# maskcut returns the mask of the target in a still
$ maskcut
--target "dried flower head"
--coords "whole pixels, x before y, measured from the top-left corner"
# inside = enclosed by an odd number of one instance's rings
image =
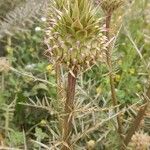
[[[100,4],[103,10],[107,13],[111,13],[121,6],[122,5],[124,0],[99,0],[100,2]]]
[[[148,150],[150,145],[150,136],[146,134],[142,133],[140,133],[136,132],[133,136],[131,141],[129,145],[129,149],[130,148],[133,150]]]
[[[102,54],[103,52],[106,48],[106,43],[105,45],[106,38],[102,33],[100,26],[99,28],[100,19],[96,16],[97,11],[93,8],[91,2],[88,0],[75,0],[73,1],[67,0],[66,4],[63,9],[62,11],[57,11],[57,18],[53,19],[51,24],[47,31],[47,36],[48,36],[47,40],[49,47],[49,53],[52,59],[53,57],[55,61],[60,61],[68,66],[73,66],[74,65],[81,66],[83,67],[88,65],[88,66],[94,63],[98,60],[102,60]]]

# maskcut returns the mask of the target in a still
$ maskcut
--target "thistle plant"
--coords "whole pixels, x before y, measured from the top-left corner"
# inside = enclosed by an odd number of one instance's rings
[[[50,59],[57,63],[62,64],[68,71],[68,83],[66,91],[65,112],[64,122],[63,129],[63,141],[67,144],[61,149],[65,150],[71,148],[70,138],[72,130],[72,121],[74,105],[75,88],[77,77],[78,72],[87,68],[94,64],[98,61],[104,60],[104,52],[106,49],[106,37],[102,34],[102,30],[99,26],[100,20],[97,16],[97,10],[94,9],[91,2],[88,0],[67,0],[64,5],[61,0],[59,4],[64,8],[62,9],[54,9],[57,14],[55,18],[49,20],[49,26],[47,32],[47,40],[49,48],[47,52],[50,57]]]
[[[53,27],[51,26],[48,31],[49,41],[49,45],[51,45],[50,51],[49,52],[50,56],[56,61],[58,61],[62,63],[66,66],[71,69],[75,66],[81,68],[85,68],[96,62],[96,60],[101,60],[103,56],[102,53],[104,49],[105,51],[105,42],[106,38],[105,37],[102,33],[100,28],[99,27],[99,23],[100,19],[96,17],[96,10],[92,8],[91,3],[86,0],[79,1],[77,0],[73,2],[68,2],[68,3],[65,7],[64,11],[63,11],[57,15],[59,15],[53,23]]]
[[[124,0],[101,0],[100,3],[100,5],[104,12],[106,17],[105,22],[106,32],[106,36],[109,41],[111,38],[110,28],[111,20],[113,13],[116,9],[122,5],[123,1]],[[111,46],[110,44],[107,48],[106,53],[106,58],[109,71],[109,75],[110,81],[111,92],[112,102],[114,107],[118,104],[115,90],[114,79],[113,67],[112,60],[112,55]],[[121,120],[118,114],[117,118],[118,128],[118,132],[121,137],[122,131],[122,127]],[[115,111],[117,111],[116,108]]]

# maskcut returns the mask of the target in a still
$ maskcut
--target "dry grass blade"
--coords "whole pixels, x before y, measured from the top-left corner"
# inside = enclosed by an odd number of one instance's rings
[[[42,100],[36,97],[37,101],[36,102],[29,98],[29,102],[27,103],[28,102],[24,103],[20,103],[22,102],[18,103],[21,105],[32,107],[38,108],[46,110],[51,114],[58,114],[52,107],[51,103],[49,102],[47,98],[43,98]]]
[[[142,120],[143,120],[147,109],[150,103],[149,98],[149,88],[146,95],[142,95],[144,96],[144,101],[145,101],[143,105],[141,106],[135,119],[134,119],[132,124],[128,131],[126,136],[124,140],[125,147],[126,145],[127,147],[130,141],[131,141],[132,137],[134,134],[138,129]]]
[[[6,35],[11,35],[20,31],[24,31],[26,28],[26,23],[30,24],[33,23],[33,18],[37,18],[35,17],[41,14],[40,13],[43,11],[45,11],[47,4],[48,0],[40,1],[42,0],[28,0],[26,1],[17,7],[12,11],[7,14],[4,21],[0,22],[0,38],[2,38]]]
[[[133,45],[138,54],[143,62],[145,66],[147,65],[141,53],[141,52],[134,41],[128,30],[125,28],[126,34],[127,32],[127,37],[128,37],[130,41]]]
[[[46,150],[51,150],[48,146],[40,142],[33,140],[30,141],[39,145],[45,149]]]
[[[15,73],[20,75],[29,77],[33,79],[35,81],[39,81],[45,83],[54,87],[58,86],[57,85],[50,82],[46,80],[38,78],[34,76],[30,73],[26,72],[22,72],[12,67],[10,67],[10,70]]]
[[[21,150],[23,149],[13,148],[0,146],[0,150]]]

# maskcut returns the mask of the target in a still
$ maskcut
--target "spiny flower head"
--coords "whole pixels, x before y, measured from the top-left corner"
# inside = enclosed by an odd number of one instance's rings
[[[67,64],[68,66],[73,65],[83,66],[90,65],[94,63],[98,60],[102,60],[102,54],[103,52],[106,48],[106,43],[105,45],[106,40],[105,36],[102,34],[102,30],[99,26],[100,24],[100,20],[97,16],[97,11],[92,7],[92,3],[88,0],[66,0],[66,4],[63,5],[63,10],[57,9],[57,17],[54,18],[52,22],[47,31],[48,38],[47,39],[47,43],[48,41],[50,51],[49,52],[49,53],[52,59],[53,57],[56,61],[60,61],[64,64]]]
[[[150,145],[150,136],[141,132],[141,133],[136,132],[133,136],[131,141],[129,145],[129,149],[130,148],[133,150],[148,150]]]

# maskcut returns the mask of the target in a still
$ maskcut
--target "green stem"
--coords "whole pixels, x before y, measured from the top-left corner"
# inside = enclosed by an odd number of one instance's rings
[[[109,76],[110,82],[111,92],[112,102],[114,107],[118,104],[116,94],[114,80],[114,75],[113,71],[112,58],[111,48],[109,45],[108,48],[106,52],[107,66],[108,64],[109,72]],[[106,36],[109,41],[110,39],[110,26],[112,14],[110,13],[108,13],[106,17]],[[121,120],[119,114],[117,117],[118,128],[118,132],[120,136],[121,138],[122,136],[122,125]],[[115,112],[117,112],[117,108],[116,107]]]

